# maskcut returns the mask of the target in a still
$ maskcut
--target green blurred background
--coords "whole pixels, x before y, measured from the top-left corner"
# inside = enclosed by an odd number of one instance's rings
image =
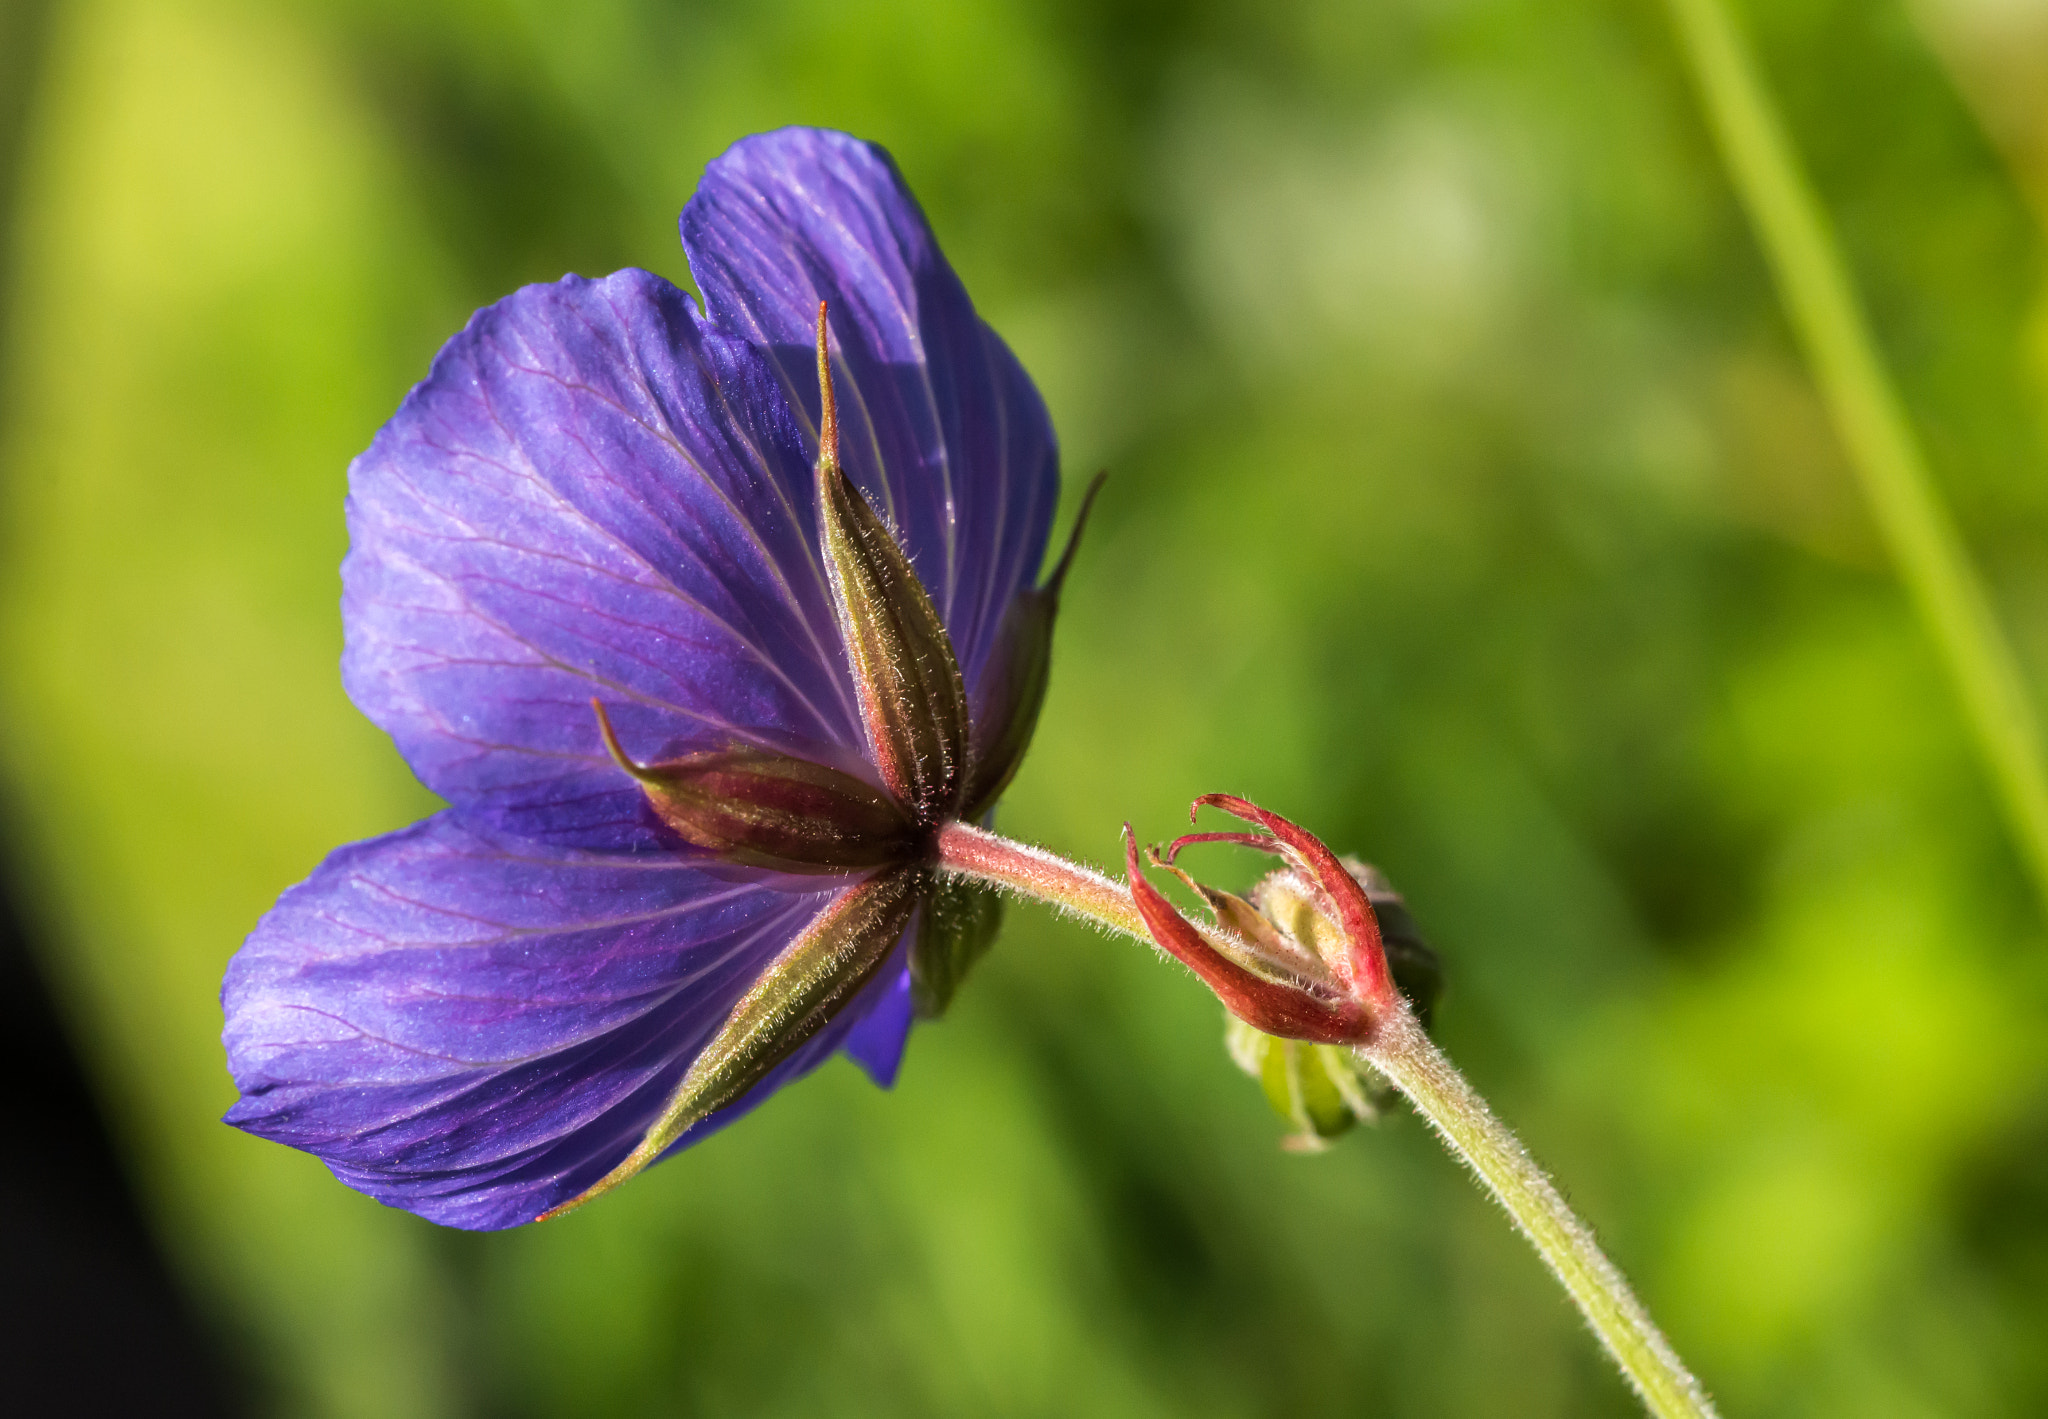
[[[0,439],[0,817],[42,961],[158,1242],[254,1412],[313,1416],[744,1415],[1629,1415],[1634,1406],[1524,1245],[1411,1116],[1304,1159],[1223,1053],[1214,1002],[1142,951],[1022,907],[947,1021],[919,1031],[893,1096],[838,1061],[731,1132],[566,1221],[495,1237],[448,1233],[349,1193],[311,1159],[225,1129],[219,972],[260,912],[336,843],[400,826],[433,806],[337,684],[344,469],[469,311],[522,283],[637,264],[686,281],[673,221],[706,161],[739,135],[795,121],[845,127],[892,149],[981,307],[1041,382],[1064,440],[1070,494],[1098,466],[1114,475],[1071,586],[1040,740],[1004,811],[1008,830],[1104,862],[1123,819],[1162,837],[1198,791],[1243,791],[1386,866],[1449,961],[1440,1037],[1568,1188],[1731,1415],[2033,1415],[2048,1406],[2048,938],[1929,646],[1887,566],[1651,0],[1092,0],[704,5],[636,0],[7,0],[0,40],[0,215],[8,220]],[[1937,467],[2038,687],[2048,679],[2048,289],[2048,7],[2034,0],[1773,0],[1747,16]],[[1219,850],[1204,870],[1242,884],[1256,865]]]

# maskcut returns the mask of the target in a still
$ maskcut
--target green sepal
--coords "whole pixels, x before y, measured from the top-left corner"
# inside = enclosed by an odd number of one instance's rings
[[[1375,1121],[1393,1094],[1389,1082],[1342,1047],[1284,1039],[1264,1033],[1233,1017],[1226,1017],[1226,1044],[1237,1066],[1257,1080],[1270,1106],[1294,1128],[1284,1145],[1295,1151],[1317,1151],[1358,1123]]]
[[[962,802],[961,816],[974,821],[989,809],[1013,779],[1034,734],[1049,684],[1053,632],[1063,588],[1091,510],[1107,475],[1098,472],[1085,491],[1063,552],[1043,585],[1017,593],[999,625],[993,647],[978,677],[974,702],[980,709],[973,728],[971,769]]]
[[[886,871],[846,889],[770,964],[688,1068],[659,1115],[629,1156],[584,1193],[541,1216],[541,1220],[572,1210],[645,1169],[694,1124],[738,1100],[829,1021],[880,968],[907,927],[929,877],[923,869],[906,867]]]
[[[831,457],[821,457],[817,472],[824,559],[865,727],[883,783],[925,824],[955,810],[965,784],[969,752],[969,709],[952,642],[931,600],[894,535]]]
[[[910,955],[910,972],[913,1009],[918,1018],[935,1019],[944,1014],[954,994],[975,963],[991,948],[999,931],[1004,904],[997,890],[963,878],[943,877],[925,895]]]

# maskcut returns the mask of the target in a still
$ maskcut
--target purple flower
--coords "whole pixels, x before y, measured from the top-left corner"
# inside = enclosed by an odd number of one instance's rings
[[[938,1010],[995,927],[994,899],[929,869],[931,836],[945,820],[984,816],[1020,758],[1038,711],[1060,574],[1035,587],[1058,487],[1056,442],[1036,389],[973,308],[887,155],[844,134],[794,128],[742,141],[710,166],[680,225],[703,305],[646,271],[529,287],[476,314],[351,469],[343,601],[346,689],[449,808],[407,830],[340,849],[266,914],[228,968],[223,990],[229,1065],[242,1094],[227,1122],[318,1155],[344,1183],[443,1224],[494,1229],[533,1220],[709,1133],[842,1048],[885,1088],[894,1080],[914,1013]],[[823,383],[824,302],[830,313],[831,381]],[[838,437],[819,439],[836,388]]]

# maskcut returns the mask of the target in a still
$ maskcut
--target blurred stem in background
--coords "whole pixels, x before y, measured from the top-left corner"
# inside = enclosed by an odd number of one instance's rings
[[[2040,726],[2012,648],[1991,609],[1990,600],[1932,477],[1880,355],[1832,232],[1725,0],[1667,0],[1680,45],[1733,183],[1755,226],[1785,306],[1887,545],[1956,687],[1978,751],[1982,754],[2030,873],[2048,909],[2048,762],[2044,762]]]
[[[10,347],[5,338],[15,289],[17,213],[26,136],[40,64],[45,52],[51,9],[50,0],[0,0],[0,358]],[[12,387],[0,369],[0,394]],[[6,419],[7,410],[0,406],[0,422]]]

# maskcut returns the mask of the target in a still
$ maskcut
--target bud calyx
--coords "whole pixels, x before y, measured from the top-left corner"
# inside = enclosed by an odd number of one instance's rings
[[[1198,929],[1146,880],[1127,826],[1124,847],[1132,895],[1155,941],[1183,961],[1219,995],[1233,1016],[1267,1034],[1319,1044],[1363,1044],[1390,1013],[1406,1007],[1363,874],[1303,828],[1231,794],[1211,793],[1194,802],[1194,811],[1215,806],[1254,826],[1252,830],[1186,834],[1150,855],[1153,865],[1175,873],[1209,905],[1220,930]],[[1287,865],[1264,880],[1251,901],[1200,884],[1175,864],[1183,847],[1219,841],[1271,854]],[[1436,979],[1436,958],[1417,940],[1404,940],[1402,958],[1413,958],[1413,973]]]

